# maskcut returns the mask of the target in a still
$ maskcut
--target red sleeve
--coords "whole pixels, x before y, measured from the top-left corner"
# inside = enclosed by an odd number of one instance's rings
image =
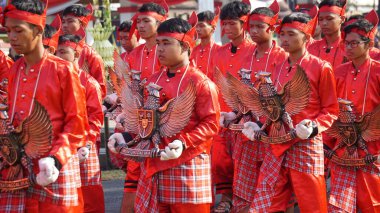
[[[101,104],[102,104],[101,99],[101,91],[100,86],[95,79],[90,76],[87,77],[89,77],[87,82],[86,89],[86,106],[88,118],[88,122],[90,127],[90,129],[88,133],[88,137],[90,142],[95,142],[97,137],[100,133],[100,130],[103,124],[104,115],[103,114]]]
[[[104,67],[104,63],[100,55],[89,46],[86,48],[82,50],[84,50],[82,54],[85,54],[85,61],[86,59],[89,67],[89,72],[92,77],[97,80],[101,88],[102,94],[102,98],[104,98],[105,97],[107,93],[106,88],[106,82],[104,73],[105,73]]]
[[[12,59],[7,56],[1,51],[0,52],[0,81],[5,78],[8,78],[9,73],[10,69],[10,68],[13,64],[14,63]]]

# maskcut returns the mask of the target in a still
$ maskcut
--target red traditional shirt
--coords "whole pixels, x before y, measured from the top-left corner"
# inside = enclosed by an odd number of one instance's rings
[[[2,79],[7,78],[9,73],[9,70],[10,68],[13,64],[14,63],[12,59],[7,56],[1,51],[0,52],[0,81],[1,83]]]
[[[191,58],[193,59],[195,63],[197,68],[200,70],[210,78],[212,78],[213,72],[214,70],[211,64],[213,56],[215,55],[220,47],[219,45],[212,41],[208,44],[204,46],[200,44],[196,46],[193,50],[191,54]]]
[[[142,44],[137,47],[131,51],[128,55],[128,60],[127,58],[128,63],[130,66],[131,70],[134,70],[141,71],[141,79],[148,78],[150,78],[154,73],[160,69],[160,63],[157,57],[157,45],[156,45],[151,49],[149,51],[145,44]]]
[[[328,62],[331,64],[334,70],[340,65],[348,61],[348,60],[345,56],[344,46],[342,43],[342,39],[340,38],[331,44],[330,49],[327,48],[327,42],[325,38],[324,39],[316,41],[308,46],[307,48],[310,54],[314,55],[319,58]]]

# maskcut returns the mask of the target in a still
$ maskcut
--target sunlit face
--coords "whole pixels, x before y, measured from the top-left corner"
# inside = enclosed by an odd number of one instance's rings
[[[24,21],[16,19],[10,18],[6,18],[5,21],[5,26],[10,43],[12,47],[17,54],[22,54],[26,55],[31,52],[40,44],[39,41],[42,41],[42,29],[38,26],[34,26]]]
[[[188,53],[186,49],[181,45],[179,41],[173,38],[165,36],[159,36],[156,38],[157,46],[157,55],[159,60],[162,65],[170,67],[178,64],[185,60],[185,57]]]
[[[132,51],[135,46],[137,46],[137,39],[135,35],[133,33],[131,38],[129,37],[130,33],[128,32],[119,31],[118,34],[118,38],[121,45],[124,49],[125,50],[128,52]]]
[[[57,50],[56,53],[57,56],[65,60],[70,62],[74,62],[76,58],[76,51],[71,48],[67,46],[61,45],[59,45]]]
[[[206,39],[210,37],[214,31],[214,27],[207,23],[207,22],[201,21],[203,22],[198,22],[196,26],[196,29],[198,36],[199,39]]]
[[[342,17],[334,13],[328,12],[320,12],[318,16],[318,22],[322,32],[325,35],[331,35],[339,31],[344,20],[344,17]]]
[[[366,54],[369,49],[369,44],[364,42],[361,38],[359,34],[352,32],[351,32],[347,34],[344,41],[346,55],[348,59],[353,60],[357,58],[361,57],[365,54]]]
[[[254,42],[259,44],[267,41],[271,38],[272,34],[273,31],[272,31],[267,28],[271,27],[267,24],[261,21],[254,20],[250,20],[249,23],[249,30],[250,36],[251,38]]]
[[[75,16],[71,15],[67,15],[62,17],[62,30],[64,34],[74,34],[80,29],[82,25],[80,19]]]
[[[141,37],[141,38],[146,39],[156,36],[158,25],[159,27],[159,22],[154,18],[150,16],[146,15],[139,15],[136,20],[137,25],[137,29]]]
[[[296,29],[289,27],[282,27],[280,33],[279,37],[281,42],[281,47],[287,52],[291,53],[299,51],[306,43],[307,39],[306,35],[302,32]]]
[[[243,25],[241,21],[237,19],[238,20],[234,20],[228,19],[222,21],[222,30],[223,30],[225,35],[231,40],[235,39],[242,35],[244,31],[243,30]]]

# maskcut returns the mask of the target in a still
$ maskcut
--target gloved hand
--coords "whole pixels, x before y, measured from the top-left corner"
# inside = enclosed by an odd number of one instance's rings
[[[36,179],[37,184],[41,186],[46,186],[56,181],[59,175],[59,170],[56,168],[54,159],[51,157],[44,157],[46,158],[42,158],[38,161],[39,165],[39,170],[41,171],[37,174]]]
[[[312,121],[308,119],[304,119],[304,120],[300,122],[300,123],[296,125],[296,133],[299,138],[304,140],[309,138],[309,137],[313,132]]]
[[[113,105],[117,103],[117,101],[118,97],[116,93],[111,93],[113,94],[107,95],[104,99],[104,101],[108,103],[109,104]]]
[[[78,149],[78,153],[79,161],[82,162],[83,162],[88,158],[89,154],[90,151],[88,147],[84,146],[86,147],[82,147]]]
[[[122,134],[120,133],[113,133],[115,134],[111,135],[108,141],[107,145],[110,151],[114,153],[117,153],[115,145],[116,145],[116,143],[119,145],[124,144],[126,143]]]
[[[255,131],[259,131],[261,128],[254,122],[246,122],[245,124],[244,122],[244,127],[242,131],[242,132],[246,137],[252,141],[256,140],[255,139]]]
[[[182,141],[178,140],[174,140],[174,141],[168,144],[169,145],[165,147],[165,151],[163,152],[161,152],[161,157],[159,158],[163,161],[167,160],[176,159],[180,157],[182,153],[184,147]]]
[[[220,125],[221,127],[225,127],[225,121],[230,121],[236,119],[237,116],[236,115],[234,112],[221,112],[220,115],[220,121],[219,119]]]

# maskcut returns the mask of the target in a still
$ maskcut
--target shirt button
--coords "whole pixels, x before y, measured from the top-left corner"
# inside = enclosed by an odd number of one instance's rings
[[[34,69],[30,69],[30,72],[34,72]]]
[[[21,67],[21,70],[25,69],[23,68],[25,67]]]
[[[23,95],[22,93],[21,98],[24,99],[25,97],[24,93]]]
[[[20,114],[24,114],[24,110],[23,112],[21,109]]]
[[[350,73],[354,74],[356,72],[353,71]]]
[[[203,58],[202,54],[200,57],[201,58]]]
[[[355,80],[356,80],[356,78],[352,79]]]
[[[231,67],[232,67],[232,64],[228,65]]]
[[[235,55],[231,54],[231,58],[232,57]]]
[[[202,66],[199,66],[199,68],[202,68]]]
[[[23,82],[26,82],[28,80],[25,78],[23,78]]]
[[[148,67],[145,67],[145,69],[148,69]]]
[[[353,95],[355,92],[355,90],[352,90]]]
[[[358,73],[360,73],[360,70],[358,70]]]
[[[170,82],[170,80],[168,79],[166,79],[166,82]]]
[[[147,59],[150,57],[146,56],[146,60]]]

